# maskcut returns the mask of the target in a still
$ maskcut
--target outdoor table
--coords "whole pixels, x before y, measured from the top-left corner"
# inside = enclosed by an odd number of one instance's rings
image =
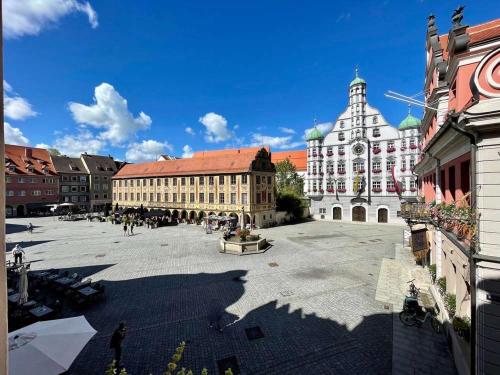
[[[12,303],[16,303],[19,299],[20,298],[20,294],[19,293],[15,293],[8,296],[8,301]]]
[[[36,317],[36,318],[40,318],[45,317],[49,315],[55,311],[49,307],[43,305],[36,308],[29,310],[29,313]]]
[[[84,296],[88,297],[98,293],[99,292],[95,289],[89,286],[82,289],[79,289],[78,292]]]
[[[85,286],[89,285],[92,282],[88,281],[80,281],[75,283],[71,285],[70,284],[70,289],[76,290],[80,289]]]
[[[51,272],[49,271],[40,271],[36,272],[33,272],[32,275],[38,278],[41,278],[51,275]]]
[[[67,277],[64,277],[56,279],[55,278],[54,282],[59,284],[62,285],[67,285],[71,284],[75,282],[75,279]]]

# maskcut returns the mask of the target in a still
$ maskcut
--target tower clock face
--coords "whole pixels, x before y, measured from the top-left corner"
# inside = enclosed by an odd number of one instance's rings
[[[358,143],[353,147],[353,150],[354,154],[359,155],[363,153],[364,151],[364,146],[362,144]]]

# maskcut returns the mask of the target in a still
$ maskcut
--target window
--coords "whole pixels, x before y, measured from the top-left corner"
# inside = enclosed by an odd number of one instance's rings
[[[242,184],[247,184],[248,176],[249,175],[244,175],[240,176],[242,177]]]
[[[199,193],[199,203],[204,203],[204,193]]]
[[[162,184],[162,179],[161,178],[157,178],[156,184],[158,185],[156,186],[161,186]]]
[[[97,181],[99,181],[99,176],[97,175],[93,177],[95,178],[94,179]]]
[[[401,144],[401,148],[406,148],[406,140],[404,139],[402,139]]]
[[[141,200],[146,201],[147,199],[147,194],[145,193],[143,193],[143,199]]]
[[[116,200],[116,193],[113,193],[113,200],[117,201]]]
[[[145,179],[141,180],[143,181],[143,185],[144,187],[147,186],[147,180]]]
[[[327,164],[327,172],[330,173],[334,173],[334,164],[335,163],[331,162]]]
[[[340,174],[341,173],[345,172],[345,166],[344,162],[339,161],[338,163],[337,170]]]
[[[134,179],[130,180],[130,186],[133,187],[134,187],[134,180],[132,180]]]
[[[455,200],[456,187],[455,172],[455,168],[454,166],[450,166],[448,170],[448,176],[449,190],[451,194],[453,200]]]
[[[69,186],[66,185],[62,185],[61,188],[61,192],[65,193],[69,192]]]
[[[387,180],[386,183],[386,188],[389,189],[394,189],[395,187],[394,182],[391,180]]]
[[[87,176],[80,176],[80,182],[83,183],[87,182]]]
[[[390,159],[386,161],[386,169],[387,171],[391,171],[393,166],[395,165],[395,160]]]
[[[373,116],[373,121],[372,122],[373,124],[377,124],[378,122],[378,117],[377,116]]]
[[[415,189],[416,187],[416,181],[414,179],[410,179],[410,189]]]
[[[103,195],[103,199],[107,199],[108,198],[108,194],[104,193]]]
[[[374,161],[373,164],[373,170],[380,170],[381,168],[381,162],[379,161]]]
[[[322,214],[326,214],[326,208],[319,208],[319,213]]]
[[[353,171],[357,172],[360,171],[364,170],[364,161],[356,161],[354,162],[353,163]]]
[[[77,182],[78,180],[78,176],[71,176],[71,181],[73,182]]]
[[[214,203],[214,193],[209,193],[209,203]]]
[[[388,141],[387,143],[387,147],[390,148],[394,148],[394,141]]]
[[[270,185],[272,184],[272,177],[271,176],[267,176],[267,184]]]
[[[113,182],[113,187],[117,187],[117,182],[115,179]]]
[[[402,159],[401,166],[401,170],[404,171],[406,170],[406,160],[404,159]]]
[[[410,146],[414,146],[415,144],[415,140],[416,139],[412,138],[410,140]]]
[[[133,192],[131,193],[130,194],[130,200],[133,201],[134,201],[134,198],[135,196]]]
[[[156,193],[156,201],[159,202],[161,201],[161,194],[160,193]]]
[[[71,192],[78,192],[78,187],[76,186],[71,186]]]
[[[199,178],[199,185],[204,185],[204,177],[202,176],[200,177]]]
[[[25,183],[25,179],[21,177],[19,178],[18,179],[18,183]]]
[[[152,201],[154,200],[154,196],[153,193],[150,193],[149,196],[149,200]]]
[[[106,181],[108,181],[108,176],[103,176],[103,180]],[[97,175],[97,177],[98,177],[98,176]],[[132,184],[132,186],[133,186],[133,185]]]
[[[46,190],[46,195],[50,196],[54,195],[54,191],[50,189],[48,190]]]
[[[72,196],[71,199],[72,202],[74,203],[78,202],[78,196]]]
[[[121,202],[122,199],[122,193],[118,193],[118,197]],[[94,197],[95,198],[97,199],[98,198],[98,194],[95,194]]]
[[[149,186],[154,186],[154,179],[149,179]]]
[[[413,169],[415,165],[415,159],[410,159],[410,169]]]
[[[29,179],[29,182],[32,183],[37,183],[37,179],[33,177]]]
[[[313,175],[316,175],[317,173],[317,168],[315,163],[313,166]]]
[[[328,180],[326,186],[327,190],[332,190],[333,188],[333,182],[332,180]]]
[[[374,128],[372,132],[373,137],[379,137],[380,135],[380,129],[378,128]]]
[[[381,188],[381,181],[380,181],[374,180],[376,181],[372,181],[372,186],[373,190],[380,190]]]
[[[344,128],[345,125],[343,120],[341,120],[340,123],[340,128]]]
[[[219,176],[219,185],[224,185],[224,176]]]
[[[87,202],[87,196],[80,196],[80,202]]]
[[[340,132],[338,135],[338,139],[339,141],[343,141],[345,140],[345,136],[343,132]]]
[[[214,185],[214,176],[209,176],[209,185]]]
[[[177,179],[175,176],[173,179],[173,186],[177,186]]]
[[[257,192],[256,197],[256,204],[260,204],[261,202],[261,197],[260,193]]]
[[[269,203],[272,202],[272,193],[270,192],[268,192],[267,196],[268,200],[267,200]]]
[[[230,176],[231,184],[231,185],[235,185],[236,183],[236,175],[232,175]]]
[[[339,180],[337,184],[338,191],[339,190],[345,190],[345,181],[343,180]]]
[[[262,191],[261,194],[261,201],[262,203],[266,203],[267,202],[266,198],[267,196],[265,191]]]
[[[339,155],[343,155],[345,152],[344,146],[339,146],[338,151],[339,151]]]
[[[224,193],[219,193],[219,204],[221,204],[225,203],[224,200]]]
[[[128,194],[126,191],[124,194],[124,200],[127,201],[128,199]]]
[[[41,196],[41,191],[39,190],[33,190],[32,192],[32,196]]]
[[[190,193],[190,201],[191,203],[195,202],[195,195],[194,193]]]
[[[94,184],[94,192],[99,192],[100,190],[100,184]]]
[[[195,178],[194,177],[190,177],[190,182],[189,182],[191,186],[194,186],[195,184]]]
[[[68,176],[62,176],[62,181],[69,181],[69,180]]]
[[[234,204],[232,205],[236,204],[236,193],[231,193],[231,199],[230,197],[231,201],[231,204]]]
[[[168,178],[164,178],[164,185],[167,186],[168,186]]]
[[[260,176],[257,175],[256,178],[256,183],[258,186],[261,182],[261,180]]]
[[[175,204],[177,201],[177,193],[173,193],[172,198],[172,200]]]
[[[80,186],[80,192],[86,192],[86,188],[87,190],[86,186]]]
[[[166,202],[170,201],[168,199],[168,193],[164,193],[164,201]]]
[[[374,149],[380,148],[380,143],[378,142],[373,142],[373,144],[372,144]]]
[[[122,180],[119,180],[118,182],[118,186],[121,187],[122,185]]]
[[[102,185],[102,189],[103,191],[107,191],[109,188],[108,184],[104,183]],[[132,181],[133,183],[133,180]]]
[[[244,204],[248,204],[248,194],[246,193],[242,193],[241,196],[241,200],[242,202],[240,203]]]

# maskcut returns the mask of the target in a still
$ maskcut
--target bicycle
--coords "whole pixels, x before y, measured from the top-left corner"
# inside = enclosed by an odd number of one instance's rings
[[[410,296],[414,297],[418,297],[419,293],[420,293],[420,289],[416,287],[414,283],[415,279],[414,279],[407,282],[409,285],[409,292]]]
[[[433,309],[426,310],[423,318],[419,318],[425,312],[421,310],[416,310],[408,309],[400,312],[399,318],[402,323],[407,326],[413,326],[422,327],[425,322],[429,319],[431,326],[436,333],[442,333],[442,326],[438,319],[437,320],[436,314]]]

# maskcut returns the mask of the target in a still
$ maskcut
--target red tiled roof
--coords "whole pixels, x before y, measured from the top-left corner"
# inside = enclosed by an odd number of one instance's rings
[[[240,154],[249,153],[254,155],[263,147],[247,147],[249,148],[233,149],[214,150],[210,151],[198,151],[193,154],[192,158],[208,157],[212,157],[231,156]],[[269,153],[269,147],[264,147]]]
[[[307,171],[307,155],[306,150],[300,150],[298,151],[291,151],[273,152],[271,156],[272,156],[272,162],[275,163],[282,161],[288,158],[290,162],[294,164],[298,172],[299,171]]]
[[[53,175],[57,175],[48,150],[44,149],[22,146],[5,144],[5,164],[15,165],[17,171],[13,172],[6,168],[5,173],[8,174],[15,174],[36,175],[45,174],[42,169],[44,165],[47,165],[49,174]],[[27,168],[28,165],[33,166],[33,172],[30,172]]]
[[[225,150],[205,152],[204,156],[199,153],[196,157],[174,160],[168,160],[135,164],[127,164],[112,178],[149,177],[156,176],[160,177],[165,176],[177,176],[207,174],[234,173],[241,173],[250,171],[251,164],[260,148],[254,148],[250,149],[243,149],[238,153],[233,150]]]

